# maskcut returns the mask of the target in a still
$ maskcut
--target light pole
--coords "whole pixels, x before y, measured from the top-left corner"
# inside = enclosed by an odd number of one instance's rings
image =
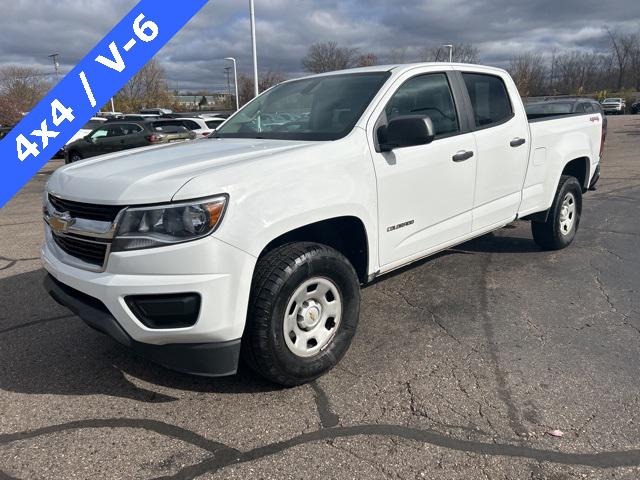
[[[257,53],[256,28],[255,13],[255,9],[254,0],[250,0],[250,15],[251,25],[252,47],[253,60],[254,80],[254,91],[256,98],[259,94],[258,74]]]
[[[56,53],[49,55],[49,58],[53,58],[52,59],[54,66],[56,78],[56,82],[59,82],[59,63],[58,61],[59,53]]]
[[[239,105],[239,97],[238,86],[237,67],[237,63],[235,58],[233,57],[228,57],[224,59],[233,63],[234,77],[235,88],[236,110],[239,110],[240,106]]]
[[[452,63],[453,49],[453,45],[451,44],[446,44],[448,45],[443,45],[444,47],[449,48],[449,62]]]

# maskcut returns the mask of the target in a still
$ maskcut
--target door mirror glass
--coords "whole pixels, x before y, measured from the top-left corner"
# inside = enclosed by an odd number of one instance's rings
[[[434,140],[436,133],[431,117],[419,115],[409,115],[393,118],[386,127],[383,126],[378,132],[378,137],[381,151],[386,152],[399,148],[429,144]]]

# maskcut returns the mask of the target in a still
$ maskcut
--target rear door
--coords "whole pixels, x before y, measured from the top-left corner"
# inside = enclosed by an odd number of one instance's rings
[[[528,162],[530,137],[529,124],[521,106],[515,104],[511,99],[519,99],[519,95],[513,82],[507,82],[506,74],[472,71],[462,71],[461,76],[468,95],[469,104],[473,113],[474,135],[478,151],[477,160],[477,172],[474,198],[472,230],[475,231],[495,227],[515,219],[521,202],[522,190]]]
[[[389,268],[427,254],[460,237],[469,234],[471,229],[471,214],[476,170],[475,141],[454,100],[451,71],[435,70],[427,67],[406,74],[397,81],[373,115],[374,125],[370,127],[373,159],[377,179],[379,227],[379,248],[380,266]],[[433,121],[437,138],[430,144],[396,149],[390,152],[378,152],[376,140],[382,129],[396,116],[428,115]],[[463,160],[455,155],[466,152]]]

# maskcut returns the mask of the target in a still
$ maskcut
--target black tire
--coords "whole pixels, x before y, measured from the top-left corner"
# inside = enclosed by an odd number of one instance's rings
[[[360,299],[360,287],[358,277],[352,265],[342,254],[327,246],[313,243],[302,242],[284,245],[269,252],[258,261],[253,280],[247,319],[242,346],[242,357],[246,364],[259,374],[275,383],[286,386],[293,386],[307,383],[323,375],[335,366],[347,351],[355,333],[359,317]],[[313,357],[297,356],[289,347],[285,338],[285,313],[294,294],[307,281],[315,278],[327,279],[337,288],[342,306],[341,318],[329,343]]]
[[[83,159],[82,155],[78,152],[74,150],[68,153],[68,160],[65,162],[68,164],[79,161]]]
[[[559,250],[565,248],[571,244],[574,239],[579,226],[582,208],[582,188],[578,180],[572,176],[562,175],[560,180],[556,194],[546,222],[542,222],[532,221],[531,226],[534,241],[542,248],[546,250]],[[573,216],[568,216],[571,220],[571,226],[566,230],[567,226],[561,224],[561,216],[563,212],[563,203],[569,196],[573,196],[574,208]]]

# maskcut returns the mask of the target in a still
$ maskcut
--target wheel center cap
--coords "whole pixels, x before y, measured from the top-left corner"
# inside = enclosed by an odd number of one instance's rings
[[[314,328],[319,322],[321,318],[322,314],[322,310],[320,304],[312,300],[304,303],[298,315],[298,323],[300,327],[305,330],[310,330]]]

